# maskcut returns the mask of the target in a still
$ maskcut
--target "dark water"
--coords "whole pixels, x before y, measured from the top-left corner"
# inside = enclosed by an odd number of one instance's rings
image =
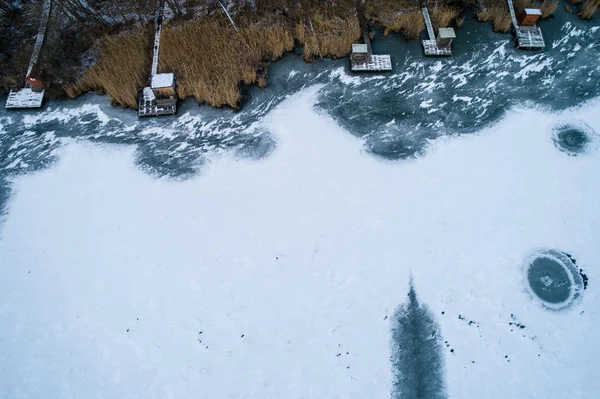
[[[594,145],[597,141],[597,135],[589,125],[581,123],[576,124],[574,123],[565,123],[555,127],[553,137],[553,142],[556,148],[565,153],[572,156],[576,156],[581,155],[593,150]]]
[[[397,399],[447,399],[444,376],[443,349],[441,332],[439,326],[434,319],[432,312],[423,304],[419,302],[414,287],[411,281],[407,302],[400,306],[395,313],[391,322],[392,326],[392,349],[391,360],[394,377],[392,398]]]
[[[540,251],[526,264],[527,283],[533,295],[537,296],[547,308],[554,310],[565,309],[569,307],[582,297],[585,286],[583,276],[577,267],[571,255],[557,250],[548,249]]]
[[[261,119],[287,96],[313,84],[322,84],[317,107],[334,118],[352,134],[362,138],[368,152],[391,160],[400,160],[426,152],[429,140],[442,135],[468,134],[496,121],[512,107],[520,105],[543,107],[549,109],[564,109],[598,96],[600,92],[600,28],[598,22],[585,22],[559,8],[556,17],[541,23],[547,46],[543,52],[516,51],[511,34],[494,34],[489,25],[476,22],[471,14],[457,34],[453,57],[441,59],[424,58],[419,41],[406,42],[399,36],[377,37],[373,45],[375,53],[391,53],[395,71],[387,74],[357,75],[349,73],[348,60],[324,60],[308,65],[296,54],[290,54],[270,66],[269,85],[265,90],[254,87],[245,90],[246,100],[240,111],[199,106],[192,100],[182,103],[177,116],[138,120],[135,111],[109,107],[108,98],[89,94],[78,99],[47,102],[43,110],[11,111],[0,109],[0,180],[48,167],[56,160],[56,150],[66,138],[102,143],[137,145],[137,165],[150,175],[175,179],[186,179],[201,173],[208,154],[231,152],[240,157],[254,159],[268,156],[276,146],[275,139],[261,127]],[[563,140],[575,147],[581,144],[568,137]],[[0,198],[7,198],[5,187]]]
[[[561,303],[567,300],[570,296],[572,289],[569,275],[563,266],[555,260],[543,257],[535,259],[532,263],[528,271],[528,282],[534,293],[543,301],[554,304]]]

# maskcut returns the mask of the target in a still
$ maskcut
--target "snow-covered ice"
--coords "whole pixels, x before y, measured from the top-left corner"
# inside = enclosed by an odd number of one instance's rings
[[[419,300],[430,308],[439,323],[444,341],[445,383],[450,398],[588,398],[600,391],[598,329],[600,318],[599,285],[595,283],[600,253],[599,151],[592,151],[572,158],[553,145],[553,126],[566,118],[578,119],[600,133],[600,101],[553,115],[530,109],[515,109],[495,125],[475,135],[439,139],[430,143],[426,156],[401,162],[383,161],[364,152],[363,143],[343,130],[330,118],[315,111],[316,89],[311,87],[283,101],[262,123],[278,142],[273,154],[257,162],[217,154],[201,176],[182,182],[151,178],[134,166],[135,148],[70,142],[60,150],[60,159],[51,169],[15,178],[0,241],[0,376],[0,397],[13,398],[242,398],[389,398],[392,387],[390,315],[406,298],[411,274]],[[591,278],[580,302],[565,311],[548,311],[530,299],[521,265],[532,250],[542,247],[569,251]],[[516,321],[527,328],[512,328]]]

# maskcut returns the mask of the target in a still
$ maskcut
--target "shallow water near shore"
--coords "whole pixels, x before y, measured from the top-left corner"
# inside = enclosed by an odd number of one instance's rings
[[[134,111],[111,108],[106,98],[95,95],[48,103],[42,111],[0,112],[0,293],[0,397],[204,397],[375,398],[569,397],[585,399],[600,389],[596,374],[600,349],[595,343],[600,315],[598,275],[600,223],[598,175],[600,118],[600,30],[597,22],[587,24],[561,10],[555,18],[541,24],[547,46],[544,52],[516,51],[510,35],[493,34],[490,27],[467,19],[454,44],[455,57],[440,60],[423,58],[419,44],[393,36],[374,41],[375,53],[392,53],[394,72],[381,75],[349,74],[347,59],[307,64],[292,53],[271,65],[267,89],[249,88],[241,111],[211,109],[186,100],[175,117],[138,120]],[[534,248],[556,248],[573,263],[578,299],[559,311],[540,304],[529,288],[550,304],[565,302],[567,275],[553,264],[538,263],[530,275],[525,267]],[[579,277],[572,255],[587,273]]]

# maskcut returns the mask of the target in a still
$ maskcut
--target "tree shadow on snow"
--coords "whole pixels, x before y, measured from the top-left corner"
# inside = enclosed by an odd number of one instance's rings
[[[444,363],[441,331],[432,314],[426,305],[419,303],[413,284],[411,279],[409,288],[408,301],[400,306],[395,312],[391,321],[392,327],[392,351],[390,360],[392,364],[394,379],[391,397],[395,399],[447,399],[444,377]]]

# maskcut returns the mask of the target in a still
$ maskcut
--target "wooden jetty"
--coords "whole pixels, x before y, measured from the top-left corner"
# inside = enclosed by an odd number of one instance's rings
[[[41,50],[44,41],[46,29],[51,10],[52,0],[45,0],[43,7],[40,25],[33,51],[25,79],[24,87],[11,89],[6,102],[5,107],[9,109],[24,108],[41,108],[45,92],[45,86],[41,80],[33,74],[34,68],[36,67]]]
[[[456,36],[453,28],[439,28],[437,39],[434,30],[428,10],[427,6],[423,6],[422,11],[428,35],[429,39],[427,40],[423,40],[422,43],[425,55],[430,56],[451,56],[452,54],[451,43]]]
[[[518,21],[517,19],[512,0],[507,0],[509,10],[513,26],[517,48],[530,49],[541,49],[545,47],[545,43],[542,34],[541,29],[536,26],[536,22],[542,15],[542,10],[526,8],[520,16]]]
[[[177,97],[175,85],[174,73],[158,73],[158,66],[160,43],[160,38],[162,31],[163,17],[165,4],[165,0],[159,0],[159,8],[156,19],[156,25],[152,67],[150,82],[150,86],[141,89],[138,94],[138,116],[154,116],[175,114],[177,109]]]
[[[350,58],[351,62],[351,71],[358,72],[364,72],[371,71],[375,72],[390,71],[392,70],[391,55],[376,55],[372,53],[371,41],[368,32],[368,27],[364,13],[364,0],[357,0],[357,11],[363,37],[364,44],[353,44]]]

